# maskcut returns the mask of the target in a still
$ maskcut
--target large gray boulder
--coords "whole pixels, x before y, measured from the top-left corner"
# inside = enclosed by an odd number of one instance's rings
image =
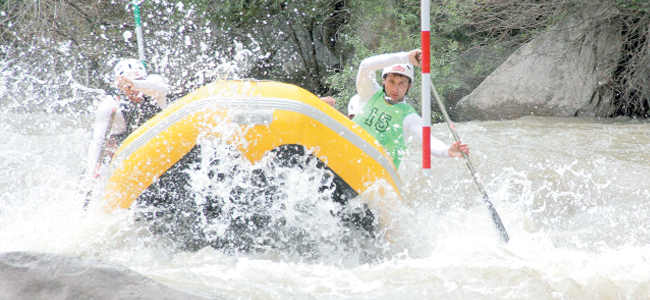
[[[458,102],[473,91],[497,68],[518,48],[516,43],[512,42],[504,42],[496,45],[473,48],[463,53],[451,70],[452,77],[445,80],[456,82],[459,86],[452,92],[447,92],[441,95],[444,100],[445,107],[449,113],[452,119],[455,119],[455,108]],[[438,106],[434,104],[433,110],[440,112]]]
[[[461,121],[511,119],[529,115],[544,116],[607,116],[611,109],[611,95],[606,87],[610,84],[620,56],[621,26],[616,22],[619,11],[609,4],[594,5],[584,7],[578,12],[568,17],[518,49],[470,94],[460,100],[455,109],[455,119]]]
[[[186,299],[190,300],[209,299],[203,297],[182,292],[168,287],[121,266],[90,259],[85,259],[55,254],[20,252],[9,252],[0,254],[0,300],[77,299],[143,299],[159,300],[166,299]]]

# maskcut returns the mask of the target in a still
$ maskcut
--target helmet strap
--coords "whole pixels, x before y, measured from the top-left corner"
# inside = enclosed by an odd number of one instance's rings
[[[387,104],[392,105],[393,105],[399,102],[394,102],[394,99],[391,97],[387,96],[387,93],[385,91],[385,86],[382,86],[383,98]]]

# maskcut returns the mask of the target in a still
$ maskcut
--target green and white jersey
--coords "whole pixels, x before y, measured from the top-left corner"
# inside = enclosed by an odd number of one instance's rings
[[[384,147],[393,160],[395,167],[399,168],[400,163],[407,146],[404,135],[403,123],[406,116],[417,112],[409,103],[402,102],[392,105],[387,103],[384,99],[383,94],[383,90],[379,90],[372,96],[359,115],[356,115],[353,121],[375,137]]]

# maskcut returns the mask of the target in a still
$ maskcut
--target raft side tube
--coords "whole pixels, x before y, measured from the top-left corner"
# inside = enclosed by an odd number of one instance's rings
[[[199,139],[206,135],[222,138],[221,134],[212,129],[225,122],[241,126],[245,143],[238,145],[238,150],[252,163],[256,163],[267,153],[284,145],[300,145],[310,150],[357,193],[362,193],[369,183],[382,179],[386,180],[401,197],[401,182],[389,156],[375,139],[353,122],[309,92],[296,86],[274,82],[218,81],[197,90],[180,99],[132,133],[122,144],[109,168],[105,190],[103,196],[109,208],[129,208],[138,197],[169,169],[186,155],[196,146]]]

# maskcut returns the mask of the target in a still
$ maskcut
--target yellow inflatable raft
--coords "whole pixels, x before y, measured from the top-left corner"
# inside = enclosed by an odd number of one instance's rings
[[[237,149],[250,163],[255,163],[272,151],[280,155],[289,156],[306,151],[318,158],[320,163],[335,174],[334,183],[343,202],[361,193],[372,183],[381,180],[387,181],[400,196],[401,182],[391,160],[382,147],[375,139],[339,112],[322,101],[316,96],[297,86],[275,82],[239,81],[219,81],[203,87],[180,99],[139,128],[126,139],[116,153],[109,169],[103,197],[110,209],[119,208],[128,208],[149,189],[153,187],[196,148],[198,141],[208,135],[220,138],[218,131],[210,130],[223,121],[243,127],[241,138],[247,143],[237,143]]]

